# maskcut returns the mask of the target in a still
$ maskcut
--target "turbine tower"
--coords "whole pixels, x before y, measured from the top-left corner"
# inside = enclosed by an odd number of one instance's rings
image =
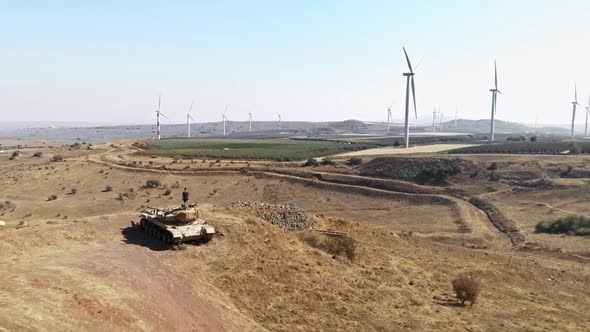
[[[390,132],[390,128],[392,117],[391,108],[393,104],[393,102],[387,110],[387,134],[391,133]]]
[[[432,132],[435,132],[436,130],[436,121],[437,111],[435,105],[433,108],[433,113],[432,128]]]
[[[571,140],[574,141],[575,139],[574,132],[575,120],[576,112],[576,108],[579,104],[580,105],[577,100],[577,87],[575,84],[575,97],[573,103],[572,101],[573,109],[572,117],[571,136]]]
[[[249,112],[249,131],[251,134],[252,130],[252,114],[253,113]]]
[[[222,117],[223,127],[223,136],[226,136],[226,119],[227,121],[226,113],[228,109],[229,105],[230,104],[227,104],[224,112]]]
[[[192,117],[191,112],[193,106],[193,102],[192,100],[189,109],[187,113],[187,138],[190,138],[191,136],[190,120],[192,119],[193,121],[196,120]]]
[[[590,111],[590,95],[589,97],[588,104],[586,105],[589,105],[585,107],[586,111],[586,118],[585,133],[585,137],[588,137],[588,119]]]
[[[415,116],[417,119],[417,112],[415,94],[414,72],[412,68],[410,61],[404,46],[403,49],[408,66],[409,72],[403,74],[406,78],[406,91],[405,114],[405,129],[404,134],[405,144],[405,148],[409,148],[409,137],[410,133],[409,120],[409,109],[410,87],[411,84],[411,89],[414,107],[415,112]]]
[[[160,116],[165,117],[163,118],[169,119],[160,111],[161,103],[161,96],[159,96],[158,100],[158,104],[156,112],[157,124],[157,140],[159,140],[161,139],[160,128]]]
[[[497,68],[496,61],[494,61],[494,88],[489,90],[492,92],[492,99],[491,120],[491,126],[490,130],[491,132],[490,136],[491,138],[491,142],[494,142],[495,136],[495,121],[496,107],[497,95],[498,93],[502,94],[498,89]]]

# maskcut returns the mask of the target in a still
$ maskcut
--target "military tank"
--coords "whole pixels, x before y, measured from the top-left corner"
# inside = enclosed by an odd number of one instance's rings
[[[179,207],[163,209],[153,208],[148,208],[141,210],[141,215],[140,226],[142,230],[151,236],[169,244],[178,244],[186,242],[206,242],[212,239],[215,233],[215,229],[200,218],[200,212],[193,206],[184,207]]]

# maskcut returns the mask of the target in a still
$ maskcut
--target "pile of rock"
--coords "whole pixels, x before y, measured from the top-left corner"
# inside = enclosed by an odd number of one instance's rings
[[[304,209],[300,205],[292,203],[276,204],[261,202],[240,201],[231,204],[231,208],[249,211],[258,217],[289,231],[297,231],[304,230],[310,227],[310,222]]]

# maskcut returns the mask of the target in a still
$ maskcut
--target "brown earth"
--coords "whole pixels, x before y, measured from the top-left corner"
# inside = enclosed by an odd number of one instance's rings
[[[498,181],[463,173],[449,178],[445,187],[421,185],[412,182],[360,177],[356,168],[339,165],[305,169],[293,163],[282,163],[176,160],[133,155],[128,142],[87,147],[43,148],[43,158],[32,158],[33,149],[24,149],[19,160],[0,159],[0,201],[9,200],[14,207],[0,211],[0,219],[8,224],[0,233],[0,330],[235,330],[405,330],[524,331],[549,330],[578,331],[590,326],[589,238],[534,234],[535,222],[567,214],[588,214],[589,179],[560,179],[556,170],[575,163],[577,168],[587,168],[588,159],[544,158],[526,162],[519,157],[475,160],[484,169],[497,160],[502,178]],[[192,201],[198,202],[204,218],[217,228],[219,234],[205,246],[184,245],[173,251],[146,237],[132,225],[141,206],[176,206],[183,187],[189,187]],[[348,234],[358,245],[353,261],[309,246],[298,232],[288,232],[243,212],[226,208],[234,201],[294,202],[303,206],[312,218],[312,229],[333,229]],[[482,281],[482,293],[474,307],[458,307],[449,281],[466,271]],[[474,196],[489,203],[514,225],[525,240],[517,247],[490,219],[490,215],[468,201]],[[529,174],[547,177],[553,188],[526,188],[519,184]],[[147,179],[159,179],[164,188],[143,189]],[[50,156],[57,154],[65,156],[65,162],[49,162]],[[172,195],[164,195],[165,188],[172,189]]]

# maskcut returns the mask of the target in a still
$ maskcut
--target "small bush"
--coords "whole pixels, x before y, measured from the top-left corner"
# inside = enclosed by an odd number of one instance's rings
[[[572,174],[573,168],[574,170],[573,166],[569,165],[568,167],[567,165],[567,169],[561,172],[560,171],[560,176],[563,177],[567,177],[571,172]]]
[[[546,221],[538,223],[535,228],[537,233],[569,234],[583,236],[590,235],[590,218],[582,216],[568,216],[552,221]]]
[[[21,153],[21,151],[20,151],[16,150],[18,151],[13,151],[12,156],[13,157],[18,157]]]
[[[347,161],[347,165],[352,166],[357,166],[362,164],[363,160],[360,158],[352,158]]]
[[[529,140],[531,141],[529,142],[536,142],[537,140],[537,136],[531,136]]]
[[[58,198],[57,195],[53,194],[54,195],[49,196],[47,200],[50,201],[56,200]]]
[[[402,144],[398,143],[400,142],[396,140],[393,145],[394,147],[398,147]]]
[[[451,281],[452,286],[455,293],[456,297],[463,307],[466,301],[470,302],[472,307],[478,296],[480,288],[480,282],[473,277],[469,275],[462,275]]]
[[[492,162],[494,163],[491,163],[489,167],[487,169],[491,171],[494,171],[498,169],[498,165],[497,162]]]
[[[52,162],[60,162],[64,161],[64,160],[63,156],[60,155],[56,155],[54,156],[49,160]]]
[[[76,188],[72,188],[70,192],[71,195],[75,195],[77,193],[77,189]]]
[[[161,186],[161,184],[159,180],[147,180],[145,186],[147,188],[157,188]]]
[[[320,164],[317,160],[313,158],[309,158],[304,164],[303,166],[306,167],[312,167],[319,166]]]
[[[172,190],[168,189],[164,192],[164,195],[168,196],[168,195],[172,194]]]
[[[0,210],[14,210],[16,207],[16,205],[10,201],[6,200],[8,201],[2,202],[0,202]]]
[[[38,158],[42,157],[43,153],[41,152],[36,152],[31,156],[37,158]]]
[[[336,165],[336,162],[333,160],[329,158],[324,158],[321,163],[321,165]]]
[[[108,185],[106,186],[104,191],[107,192],[111,192],[113,190],[112,186]]]
[[[333,255],[345,255],[349,260],[353,260],[356,254],[357,243],[351,238],[347,236],[331,236],[309,232],[305,232],[300,235],[303,242],[314,248],[322,250]]]

